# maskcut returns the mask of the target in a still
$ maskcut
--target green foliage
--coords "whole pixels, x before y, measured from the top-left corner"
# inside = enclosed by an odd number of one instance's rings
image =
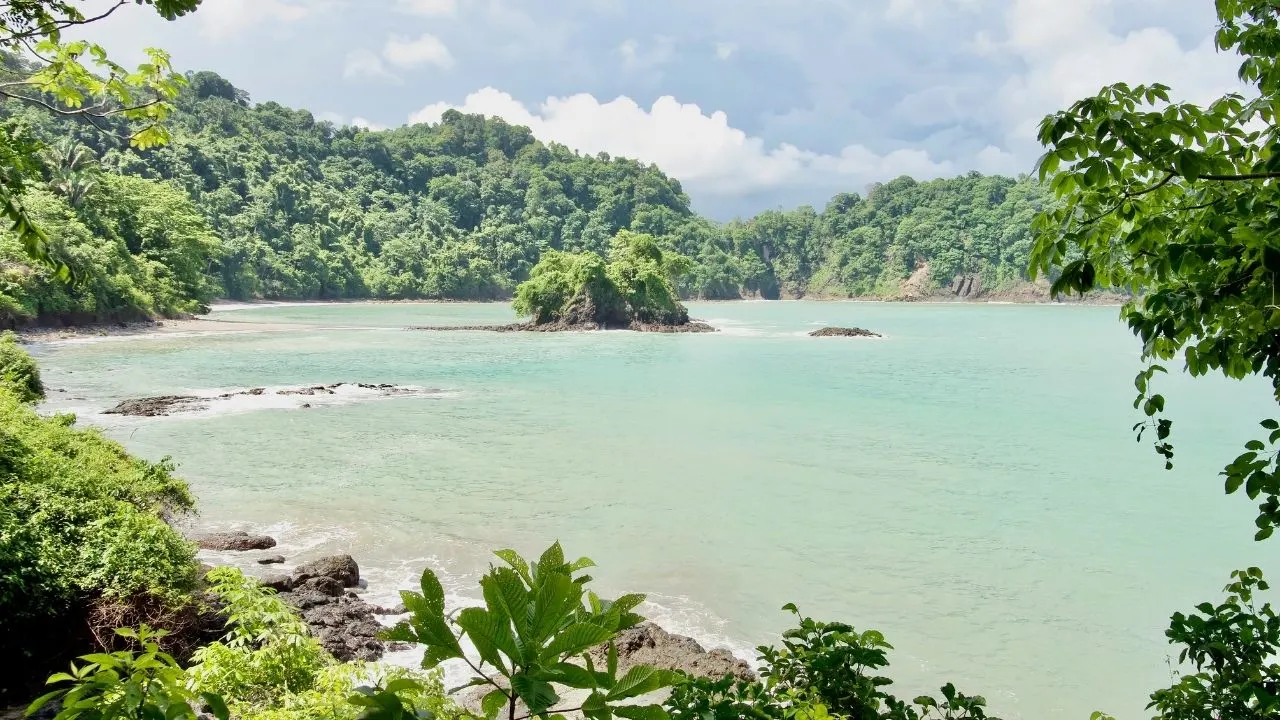
[[[307,626],[294,610],[255,580],[244,576],[238,569],[224,567],[213,570],[205,577],[212,591],[223,604],[228,630],[227,637],[196,650],[190,671],[192,686],[203,692],[216,693],[226,698],[237,716],[241,716],[253,708],[278,706],[289,694],[313,688],[317,673],[332,660],[310,633]]]
[[[665,714],[658,706],[626,704],[638,697],[672,685],[676,674],[638,665],[618,678],[616,649],[611,642],[619,632],[643,621],[633,610],[645,597],[632,594],[607,602],[584,588],[591,576],[577,573],[593,564],[587,557],[568,563],[558,542],[554,544],[535,562],[529,562],[510,549],[495,553],[508,567],[492,567],[480,582],[486,604],[445,615],[443,588],[432,570],[424,570],[420,591],[401,592],[411,617],[386,633],[386,639],[426,645],[422,666],[430,669],[449,659],[463,659],[476,674],[470,686],[491,687],[482,704],[486,718],[564,717],[560,714],[578,709],[586,718],[665,718]],[[558,707],[565,688],[589,693],[578,707]],[[597,669],[586,651],[609,643],[607,667]],[[476,659],[463,652],[463,638],[475,646]]]
[[[794,604],[783,607],[797,616],[798,626],[783,633],[783,648],[761,646],[759,652],[761,681],[735,680],[730,676],[717,680],[687,677],[674,688],[665,705],[673,720],[729,720],[733,718],[753,718],[761,720],[809,720],[828,717],[855,720],[921,720],[932,718],[951,720],[985,720],[985,699],[960,693],[949,683],[942,687],[942,700],[920,695],[910,703],[899,700],[885,689],[893,680],[879,673],[889,665],[887,651],[893,648],[877,630],[859,632],[846,623],[816,621],[802,616]]]
[[[1280,102],[1280,75],[1275,38],[1280,27],[1275,4],[1261,0],[1219,0],[1217,46],[1243,56],[1239,77],[1257,92],[1253,99],[1230,93],[1206,105],[1169,102],[1169,88],[1162,85],[1113,85],[1043,120],[1039,137],[1048,148],[1038,168],[1061,202],[1037,218],[1033,271],[1058,274],[1054,292],[1079,292],[1117,285],[1141,293],[1123,307],[1122,316],[1143,343],[1143,357],[1150,365],[1136,377],[1137,401],[1148,419],[1135,426],[1138,431],[1154,430],[1156,451],[1172,466],[1171,421],[1163,416],[1166,399],[1152,388],[1154,373],[1164,371],[1161,363],[1181,357],[1193,377],[1215,372],[1237,380],[1258,374],[1269,379],[1280,403],[1280,311],[1275,294],[1280,261],[1275,239],[1280,223],[1275,207],[1280,199],[1280,137],[1276,125]],[[1280,524],[1280,476],[1260,439],[1224,471],[1228,493],[1244,488],[1251,499],[1260,500],[1256,538],[1267,539]]]
[[[608,263],[595,252],[569,253],[549,251],[533,269],[529,279],[517,288],[514,306],[519,314],[532,317],[535,324],[558,322],[572,324],[593,323],[603,327],[626,327],[633,322],[678,325],[688,322],[688,312],[679,301],[674,284],[691,269],[692,261],[670,250],[663,250],[653,236],[622,230],[612,240]]]
[[[0,333],[0,385],[12,393],[21,401],[27,403],[35,403],[45,398],[45,392],[38,366],[33,358],[20,346],[17,336],[11,332]]]
[[[197,720],[197,708],[204,706],[218,720],[228,720],[229,714],[221,698],[212,694],[197,695],[186,688],[184,671],[171,656],[161,651],[157,641],[167,634],[164,630],[155,631],[144,625],[136,629],[117,629],[116,633],[135,642],[142,651],[125,650],[112,653],[96,653],[80,657],[86,664],[79,666],[73,663],[69,673],[60,673],[51,677],[47,683],[70,685],[41,696],[28,707],[25,715],[30,716],[53,700],[59,700],[62,705],[54,720]]]
[[[98,431],[74,429],[72,416],[39,417],[25,401],[7,390],[0,390],[0,657],[22,657],[42,647],[35,637],[51,624],[56,625],[87,600],[123,601],[142,594],[176,605],[195,582],[194,548],[165,522],[165,517],[191,509],[194,502],[184,483],[171,475],[170,462],[151,463],[128,455],[120,445],[103,437]]]
[[[1194,670],[1182,674],[1171,687],[1152,693],[1150,707],[1158,711],[1160,720],[1209,720],[1213,718],[1231,718],[1239,720],[1261,720],[1275,717],[1280,711],[1280,665],[1276,660],[1280,647],[1280,621],[1269,603],[1258,604],[1256,594],[1270,589],[1258,568],[1232,572],[1232,582],[1226,586],[1227,598],[1222,604],[1203,603],[1191,614],[1175,613],[1166,634],[1171,644],[1183,645],[1177,660]]]

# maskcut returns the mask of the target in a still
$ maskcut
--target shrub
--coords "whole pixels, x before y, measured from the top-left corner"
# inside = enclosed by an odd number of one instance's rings
[[[19,673],[0,676],[0,694],[27,673],[43,673],[58,650],[58,640],[82,631],[95,604],[122,603],[175,608],[183,604],[196,579],[195,548],[166,523],[165,517],[190,510],[194,502],[184,482],[173,476],[170,462],[151,463],[131,456],[118,444],[91,430],[75,429],[73,416],[41,417],[12,389],[0,388],[0,657],[22,659]]]
[[[237,717],[254,708],[275,707],[289,694],[311,689],[315,684],[317,673],[334,661],[310,634],[307,626],[294,610],[255,580],[245,577],[240,570],[225,567],[213,570],[206,577],[212,591],[223,604],[228,630],[227,636],[196,651],[190,671],[193,687],[202,692],[216,693],[227,698]]]
[[[17,337],[14,333],[7,331],[0,335],[0,384],[11,391],[23,402],[34,403],[44,399],[45,393],[38,366],[33,358],[19,345]]]

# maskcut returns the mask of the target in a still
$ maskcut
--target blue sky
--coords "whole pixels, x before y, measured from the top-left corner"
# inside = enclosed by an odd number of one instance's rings
[[[213,69],[248,91],[255,101],[275,100],[337,122],[383,127],[435,119],[450,107],[497,116],[532,127],[536,135],[591,153],[602,151],[655,163],[682,181],[698,209],[719,218],[805,203],[821,206],[832,195],[905,174],[926,178],[976,171],[1014,173],[1028,171],[1039,154],[1033,131],[1041,116],[1113,81],[1164,81],[1183,99],[1200,101],[1237,88],[1234,59],[1212,50],[1213,0],[207,0],[195,15],[167,24],[144,7],[127,6],[91,32],[121,60],[133,60],[142,46],[164,47],[180,69]]]

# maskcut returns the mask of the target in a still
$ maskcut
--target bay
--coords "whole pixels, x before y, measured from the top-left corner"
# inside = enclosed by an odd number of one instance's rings
[[[753,657],[752,646],[775,640],[791,619],[778,608],[793,601],[808,615],[882,630],[891,641],[896,692],[908,697],[951,680],[1007,718],[1086,718],[1093,709],[1139,718],[1148,692],[1171,681],[1163,629],[1170,613],[1218,597],[1231,569],[1254,563],[1267,569],[1274,549],[1251,542],[1252,507],[1243,497],[1224,497],[1218,472],[1274,408],[1265,385],[1174,375],[1160,381],[1175,422],[1176,469],[1166,473],[1148,445],[1133,442],[1132,376],[1138,368],[1138,344],[1109,307],[850,303],[693,303],[691,312],[723,330],[713,335],[670,336],[628,333],[530,334],[408,331],[407,326],[510,321],[510,307],[496,304],[374,304],[286,305],[220,310],[217,318],[272,325],[259,332],[162,335],[42,344],[36,349],[53,396],[46,411],[72,411],[151,460],[171,455],[199,497],[202,528],[269,528],[291,560],[342,550],[360,559],[374,597],[390,599],[427,565],[445,574],[454,604],[474,599],[473,584],[499,546],[535,553],[557,538],[569,553],[596,559],[601,590],[650,592],[649,615],[669,628]],[[292,409],[242,407],[212,415],[141,419],[100,415],[119,399],[189,391],[338,382],[395,383],[442,389],[442,394]],[[807,331],[827,325],[859,325],[885,334],[883,339],[808,338]]]

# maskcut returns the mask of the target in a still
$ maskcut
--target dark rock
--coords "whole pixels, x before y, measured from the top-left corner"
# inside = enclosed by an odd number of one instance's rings
[[[303,617],[322,646],[338,659],[343,661],[379,659],[385,651],[385,644],[376,637],[385,628],[376,620],[371,606],[356,598],[346,596],[332,600],[329,604],[311,606],[303,611]]]
[[[304,610],[317,606],[333,603],[335,598],[308,587],[300,587],[286,594],[281,594],[280,598],[297,609]]]
[[[349,555],[341,555],[322,558],[312,562],[304,564],[295,569],[293,574],[295,584],[300,584],[312,578],[319,577],[329,577],[341,583],[343,587],[356,587],[359,583],[359,568],[355,560]]]
[[[809,335],[813,337],[881,337],[880,334],[862,328],[854,327],[827,327],[810,332]]]
[[[331,577],[321,576],[306,579],[302,584],[302,586],[316,591],[332,597],[338,597],[343,595],[343,584]]]
[[[281,555],[270,555],[258,559],[257,563],[262,565],[281,564],[287,560]]]
[[[371,606],[375,615],[401,615],[407,613],[407,609],[402,603],[393,608],[389,608],[377,606]]]
[[[615,640],[619,661],[619,672],[624,673],[634,665],[647,665],[661,669],[678,670],[700,677],[718,679],[730,674],[740,679],[752,680],[757,676],[748,663],[734,656],[726,650],[713,650],[709,652],[691,638],[670,633],[653,623],[644,623],[620,633]],[[593,661],[602,666],[607,660],[607,647],[601,646],[590,650]]]
[[[195,540],[201,549],[219,551],[241,551],[270,549],[276,545],[276,541],[271,537],[263,535],[251,535],[246,532],[234,532],[214,533],[197,536]]]
[[[408,643],[396,641],[385,643],[387,653],[388,652],[400,652],[411,649],[413,646]]]
[[[111,409],[104,411],[104,414],[110,414],[143,417],[150,417],[167,416],[175,412],[193,411],[206,408],[205,399],[193,396],[180,396],[170,395],[126,400],[121,402]]]
[[[280,593],[287,593],[294,589],[292,580],[289,576],[282,574],[270,574],[257,578],[262,585],[273,589]]]

